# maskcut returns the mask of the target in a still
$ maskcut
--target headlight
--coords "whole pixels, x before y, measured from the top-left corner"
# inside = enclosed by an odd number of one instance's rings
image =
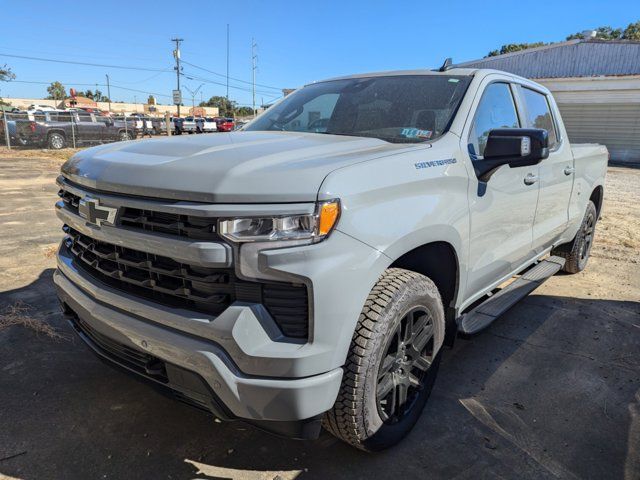
[[[313,244],[323,239],[332,231],[338,219],[340,212],[340,205],[338,200],[317,203],[315,214],[266,217],[244,217],[220,220],[218,226],[220,235],[234,242],[256,242],[286,240],[311,240]]]

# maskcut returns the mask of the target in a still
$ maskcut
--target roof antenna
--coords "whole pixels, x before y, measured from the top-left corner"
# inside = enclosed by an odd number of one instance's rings
[[[452,68],[453,66],[452,58],[448,56],[442,65],[437,71],[444,72]]]

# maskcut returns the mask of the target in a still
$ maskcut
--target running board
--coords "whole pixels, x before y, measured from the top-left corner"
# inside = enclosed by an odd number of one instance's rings
[[[504,313],[520,300],[529,294],[550,277],[559,271],[564,265],[566,259],[556,256],[550,256],[536,265],[520,277],[481,304],[459,317],[457,321],[459,331],[465,334],[475,334],[490,325],[493,321]]]

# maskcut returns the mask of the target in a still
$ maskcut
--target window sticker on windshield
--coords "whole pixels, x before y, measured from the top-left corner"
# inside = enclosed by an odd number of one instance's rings
[[[407,138],[420,138],[427,139],[431,138],[433,132],[428,130],[423,130],[415,128],[403,128],[400,134]]]

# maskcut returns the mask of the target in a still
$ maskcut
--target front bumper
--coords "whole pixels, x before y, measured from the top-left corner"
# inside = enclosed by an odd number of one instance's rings
[[[129,308],[119,309],[112,303],[101,301],[102,295],[95,295],[81,288],[78,283],[87,288],[89,281],[60,255],[59,268],[53,276],[59,298],[78,327],[78,321],[84,326],[83,338],[87,341],[87,330],[100,338],[169,365],[195,375],[203,380],[205,389],[197,389],[198,397],[212,413],[225,418],[238,418],[251,421],[269,430],[278,431],[276,427],[271,428],[263,422],[294,422],[316,417],[332,407],[342,379],[342,369],[338,368],[319,375],[293,379],[262,377],[243,374],[224,350],[216,343],[155,323],[147,321],[137,315],[140,305],[128,298]],[[100,350],[101,355],[123,366],[116,356]],[[96,291],[105,287],[95,285]],[[136,371],[144,377],[144,372]],[[111,294],[107,289],[104,294]]]

